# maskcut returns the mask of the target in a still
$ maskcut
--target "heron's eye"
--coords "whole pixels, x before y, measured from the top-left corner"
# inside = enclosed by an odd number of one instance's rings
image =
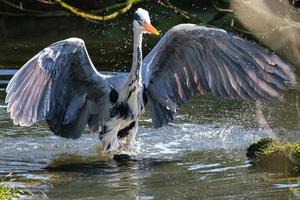
[[[143,26],[142,25],[142,21],[138,20],[139,25]]]

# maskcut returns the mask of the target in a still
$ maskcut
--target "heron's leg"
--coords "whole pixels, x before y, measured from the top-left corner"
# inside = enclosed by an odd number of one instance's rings
[[[126,141],[124,147],[125,150],[130,150],[128,151],[132,150],[134,139],[135,141],[135,137],[138,129],[138,123],[137,120],[133,128],[128,131],[128,136],[127,134]]]
[[[105,151],[110,151],[115,150],[117,149],[119,144],[118,140],[117,135],[119,129],[119,125],[114,125],[116,126],[105,126],[102,131],[101,131],[99,135],[100,141],[100,150],[104,152]]]

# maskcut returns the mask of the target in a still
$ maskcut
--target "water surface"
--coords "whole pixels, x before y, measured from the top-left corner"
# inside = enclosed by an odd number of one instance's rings
[[[133,160],[125,162],[117,162],[108,157],[101,155],[98,150],[98,135],[85,133],[79,140],[69,140],[57,137],[50,132],[45,123],[39,123],[29,128],[14,126],[8,116],[4,102],[4,89],[9,77],[2,79],[2,89],[0,105],[0,175],[6,179],[5,183],[23,189],[23,198],[30,199],[140,199],[146,200],[155,199],[290,199],[300,198],[300,179],[295,175],[287,174],[283,171],[276,172],[256,167],[245,157],[246,148],[253,142],[273,134],[280,138],[295,141],[300,141],[300,135],[292,119],[296,117],[294,95],[290,93],[290,102],[264,104],[264,112],[274,131],[260,130],[256,121],[255,104],[235,101],[222,100],[211,96],[194,98],[191,103],[183,108],[176,122],[160,129],[152,129],[150,119],[148,114],[142,120],[135,145],[136,151]],[[283,108],[291,108],[288,112]],[[3,74],[11,71],[2,71]],[[11,173],[10,177],[5,177]]]

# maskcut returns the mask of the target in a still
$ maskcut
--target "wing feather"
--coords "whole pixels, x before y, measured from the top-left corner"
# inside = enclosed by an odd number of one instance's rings
[[[144,59],[142,75],[144,83],[147,88],[147,94],[149,98],[149,107],[153,121],[154,127],[159,127],[173,120],[175,114],[180,106],[188,101],[192,96],[199,95],[203,95],[209,92],[215,95],[230,99],[252,100],[272,100],[281,97],[283,91],[288,89],[290,84],[295,83],[295,77],[293,71],[293,67],[274,53],[267,50],[253,43],[233,34],[220,29],[203,27],[191,24],[181,24],[170,29],[160,41]]]
[[[107,119],[109,110],[108,95],[110,88],[105,76],[97,72],[90,59],[87,52],[83,40],[76,38],[71,38],[53,44],[41,51],[31,59],[17,72],[9,83],[6,90],[7,94],[5,101],[8,105],[7,109],[11,117],[16,125],[29,126],[38,121],[45,120],[48,122],[50,128],[54,133],[63,137],[76,139],[80,136],[89,118],[93,115],[95,123],[100,125]]]

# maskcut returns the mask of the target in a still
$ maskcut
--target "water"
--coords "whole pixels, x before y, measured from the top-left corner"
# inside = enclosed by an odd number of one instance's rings
[[[283,170],[276,172],[256,167],[248,161],[245,155],[246,149],[251,143],[265,137],[270,136],[270,132],[259,129],[256,122],[254,105],[233,101],[225,101],[210,96],[194,98],[189,105],[184,107],[175,123],[160,129],[151,129],[150,120],[148,113],[142,120],[137,137],[135,155],[133,160],[125,162],[116,162],[109,157],[100,155],[98,151],[98,134],[85,134],[78,140],[69,140],[54,136],[48,129],[45,123],[40,123],[29,128],[19,127],[13,125],[6,111],[6,107],[3,100],[4,96],[2,91],[0,105],[0,174],[6,184],[20,188],[23,192],[22,198],[29,199],[137,199],[145,200],[156,199],[289,199],[300,198],[300,179],[296,176],[285,174]],[[272,133],[283,139],[294,141],[300,141],[299,131],[277,126]],[[276,123],[276,112],[271,112],[279,106],[268,104],[265,111],[271,122]],[[3,90],[7,81],[3,80]]]

